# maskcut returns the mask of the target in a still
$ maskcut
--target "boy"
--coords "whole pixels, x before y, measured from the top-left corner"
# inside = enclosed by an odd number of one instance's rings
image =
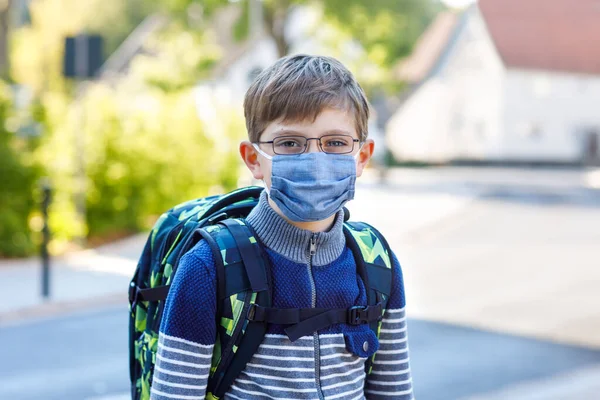
[[[297,55],[281,59],[260,74],[247,92],[244,107],[249,140],[240,144],[240,154],[255,179],[263,180],[266,187],[258,204],[247,218],[247,222],[255,231],[272,266],[273,307],[282,308],[344,308],[366,304],[365,285],[357,275],[355,261],[343,234],[344,204],[353,198],[356,178],[361,175],[374,150],[374,142],[367,138],[368,106],[364,93],[349,71],[334,58]],[[224,399],[413,399],[410,373],[404,309],[405,303],[402,275],[398,260],[393,256],[393,283],[378,339],[368,325],[352,326],[338,323],[291,342],[284,332],[285,326],[271,324],[261,346],[225,395]],[[217,287],[214,258],[208,245],[202,241],[182,257],[167,299],[159,337],[158,351],[152,386],[152,399],[204,399],[216,334]],[[365,375],[365,362],[377,350],[371,374]]]

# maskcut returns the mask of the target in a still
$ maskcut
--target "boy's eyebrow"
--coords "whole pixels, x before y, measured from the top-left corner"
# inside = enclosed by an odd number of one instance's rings
[[[302,136],[307,137],[307,135],[301,132],[290,129],[283,129],[281,130],[276,132],[276,136],[287,136],[291,135],[298,136]],[[353,136],[352,133],[345,130],[339,129],[332,129],[322,133],[319,137],[321,136],[330,135],[346,135]]]

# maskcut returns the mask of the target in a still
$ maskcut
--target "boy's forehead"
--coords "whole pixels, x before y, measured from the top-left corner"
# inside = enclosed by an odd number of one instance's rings
[[[326,109],[317,115],[315,119],[309,118],[298,120],[288,120],[281,118],[268,124],[262,136],[264,137],[268,136],[271,138],[284,135],[291,135],[289,134],[311,137],[319,136],[327,134],[343,134],[357,137],[355,116],[350,112],[344,110],[332,109]]]

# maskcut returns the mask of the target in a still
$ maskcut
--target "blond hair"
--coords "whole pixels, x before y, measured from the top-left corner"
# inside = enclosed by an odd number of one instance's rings
[[[324,108],[336,108],[350,111],[355,117],[356,130],[361,141],[366,140],[368,132],[369,106],[364,92],[349,70],[340,62],[332,57],[301,55],[294,55],[279,59],[276,63],[259,74],[246,93],[244,103],[244,111],[249,138],[251,142],[257,142],[268,124],[279,119],[293,122],[311,119],[313,122]]]

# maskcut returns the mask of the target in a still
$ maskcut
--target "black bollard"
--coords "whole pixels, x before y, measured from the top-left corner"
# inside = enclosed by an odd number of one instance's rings
[[[50,295],[50,259],[48,250],[48,246],[50,239],[50,233],[48,219],[48,211],[51,200],[51,185],[47,179],[42,182],[43,201],[42,202],[43,225],[42,234],[43,234],[41,248],[42,270],[42,296],[44,299],[48,299]]]

